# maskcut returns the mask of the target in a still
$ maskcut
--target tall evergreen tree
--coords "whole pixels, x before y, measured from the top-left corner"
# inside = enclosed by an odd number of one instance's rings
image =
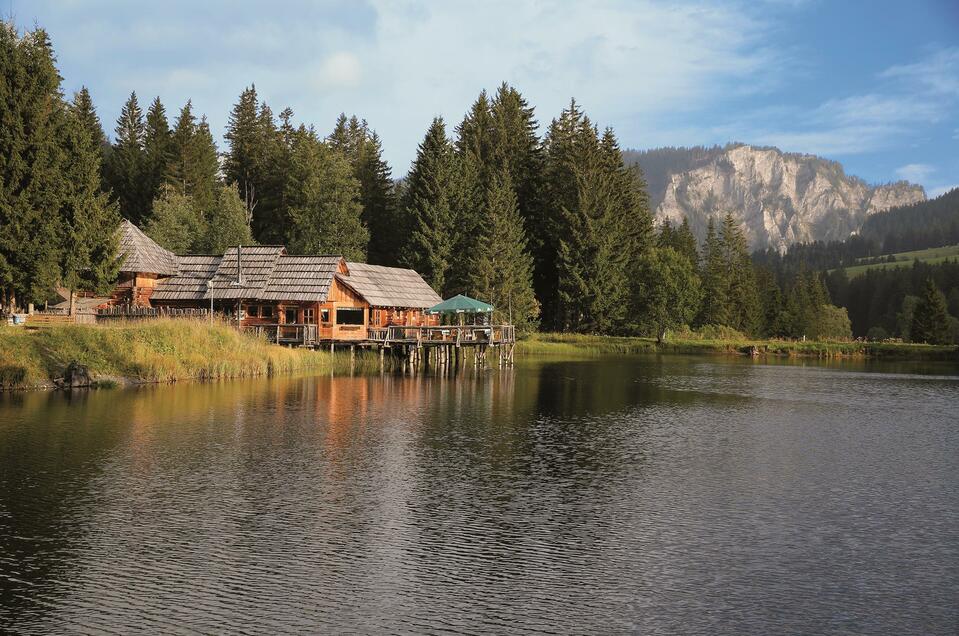
[[[761,316],[761,309],[754,272],[745,235],[731,213],[726,213],[720,234],[725,264],[725,280],[727,287],[727,297],[728,319],[727,325],[745,333],[755,333],[759,327]]]
[[[726,267],[724,250],[722,242],[716,230],[714,219],[710,217],[707,227],[707,234],[703,245],[702,256],[702,271],[703,299],[699,317],[697,321],[699,325],[728,325],[730,321],[729,298],[728,283],[726,279]]]
[[[404,205],[407,226],[410,230],[407,242],[401,254],[401,263],[419,272],[433,288],[443,293],[446,289],[451,258],[454,247],[452,198],[453,194],[454,162],[453,147],[447,136],[442,118],[435,118],[418,148],[417,156],[408,177]]]
[[[528,251],[522,219],[519,214],[517,198],[507,174],[494,178],[487,191],[486,202],[479,238],[469,266],[470,281],[469,290],[471,294],[492,304],[495,308],[495,319],[515,324],[524,332],[534,328],[540,310],[532,288],[532,258]]]
[[[219,164],[216,146],[204,116],[198,124],[192,110],[192,104],[189,100],[181,110],[172,134],[172,157],[167,167],[166,181],[180,192],[191,197],[198,209],[205,213],[209,212],[214,206],[218,179]]]
[[[57,217],[50,212],[60,208],[62,182],[57,165],[59,150],[56,135],[63,113],[59,89],[60,77],[55,67],[52,47],[46,32],[40,29],[20,35],[10,22],[2,22],[0,28],[0,87],[5,98],[0,101],[0,190],[0,278],[7,306],[20,305],[45,299],[59,278]]]
[[[301,128],[294,137],[289,176],[287,180],[285,197],[289,205],[290,228],[286,240],[288,247],[295,253],[339,254],[351,260],[365,260],[369,236],[362,223],[359,185],[346,158],[318,139],[313,131]]]
[[[144,146],[146,131],[145,121],[134,91],[124,105],[116,126],[114,143],[109,153],[109,158],[106,170],[107,180],[118,203],[121,215],[136,224],[140,224],[149,216],[151,199]]]
[[[952,340],[949,317],[945,297],[931,278],[927,278],[923,287],[922,294],[914,311],[910,333],[910,337],[913,342],[941,345],[950,344]]]
[[[353,116],[348,119],[345,114],[341,114],[328,140],[333,149],[347,157],[353,169],[354,176],[360,184],[360,201],[363,209],[362,220],[369,232],[368,261],[374,264],[392,265],[396,263],[400,247],[398,232],[395,194],[390,168],[382,157],[382,146],[378,135],[369,129],[367,123]]]
[[[158,195],[160,185],[164,182],[173,160],[175,151],[171,132],[165,109],[159,97],[155,97],[146,114],[144,140],[144,154],[146,187],[148,195],[151,201]]]
[[[259,103],[254,85],[242,92],[230,115],[225,136],[230,147],[225,156],[223,170],[226,183],[236,183],[247,210],[247,215],[254,237],[262,243],[281,243],[289,231],[290,221],[285,197],[287,189],[286,178],[288,171],[294,132],[290,123],[292,111],[286,111],[285,130],[279,129],[268,105]]]
[[[632,244],[630,233],[624,221],[622,204],[624,197],[620,175],[611,168],[608,155],[591,123],[584,117],[573,140],[571,162],[575,199],[561,208],[557,258],[558,290],[558,310],[565,328],[580,331],[606,333],[622,332],[629,317],[631,251],[627,251]]]
[[[81,289],[105,292],[116,278],[119,266],[117,257],[119,217],[116,207],[101,189],[101,166],[102,136],[90,125],[88,100],[78,93],[64,118],[58,135],[62,148],[62,166],[60,171],[64,184],[64,192],[59,215],[62,248],[60,254],[61,284],[71,291],[71,314],[73,311],[73,291]]]

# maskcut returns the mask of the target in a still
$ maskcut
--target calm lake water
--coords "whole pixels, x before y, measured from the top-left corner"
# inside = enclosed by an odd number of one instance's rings
[[[19,633],[633,633],[959,633],[959,376],[955,367],[763,364],[735,358],[637,357],[575,361],[523,361],[514,369],[464,373],[457,377],[309,377],[64,394],[30,393],[0,396],[0,631]]]

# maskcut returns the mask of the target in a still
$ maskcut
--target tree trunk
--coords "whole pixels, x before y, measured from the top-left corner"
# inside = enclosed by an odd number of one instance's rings
[[[667,334],[667,330],[663,327],[659,327],[657,334],[657,343],[662,344],[666,342]]]
[[[70,290],[69,315],[73,316],[75,312],[75,292],[72,286]]]

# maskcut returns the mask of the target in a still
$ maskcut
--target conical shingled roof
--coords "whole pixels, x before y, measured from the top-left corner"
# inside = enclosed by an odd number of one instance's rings
[[[176,255],[160,246],[129,220],[124,219],[121,224],[120,231],[120,254],[123,261],[119,271],[128,272],[152,273],[164,276],[174,276],[178,274],[178,259]]]

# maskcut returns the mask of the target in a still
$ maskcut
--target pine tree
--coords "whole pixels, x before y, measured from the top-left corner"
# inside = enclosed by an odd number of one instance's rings
[[[939,289],[931,278],[927,278],[913,316],[910,332],[910,339],[915,342],[938,345],[952,344],[952,337],[945,296]]]
[[[724,218],[723,225],[720,232],[720,239],[724,255],[727,289],[728,325],[744,333],[755,333],[759,327],[761,316],[761,309],[752,262],[749,255],[747,242],[744,233],[731,214],[727,213]]]
[[[84,98],[79,92],[72,105],[67,110],[58,134],[62,149],[60,174],[63,181],[64,192],[58,217],[61,240],[60,260],[61,284],[72,292],[79,289],[105,292],[116,278],[119,264],[117,257],[119,216],[115,204],[110,203],[107,196],[101,189],[101,169],[102,133],[90,125],[88,95]]]
[[[730,321],[728,283],[726,279],[726,267],[724,249],[720,238],[716,231],[714,219],[710,217],[707,227],[707,233],[702,252],[702,274],[703,296],[702,307],[697,321],[699,325],[728,325]]]
[[[697,241],[691,229],[688,218],[684,217],[682,222],[678,229],[674,231],[673,247],[676,251],[690,260],[695,266],[699,261],[699,257]]]
[[[190,196],[198,210],[205,215],[213,208],[216,198],[219,164],[217,150],[205,116],[197,123],[192,110],[192,104],[189,100],[179,113],[172,137],[172,158],[168,165],[165,181],[182,193]]]
[[[0,282],[5,290],[5,303],[8,307],[46,300],[59,279],[59,219],[50,211],[59,209],[63,195],[63,182],[58,163],[60,150],[56,136],[64,111],[59,91],[60,78],[54,63],[52,47],[46,32],[40,29],[20,35],[11,23],[3,22],[0,26],[0,87],[5,98],[0,101],[0,190]]]
[[[286,238],[289,249],[295,253],[310,254],[339,254],[350,260],[364,260],[369,237],[367,230],[362,224],[359,185],[346,158],[318,139],[313,131],[301,128],[294,137],[289,176],[287,180],[285,197],[289,205],[290,228]]]
[[[452,253],[454,248],[452,199],[454,158],[452,145],[446,135],[443,119],[435,117],[418,149],[418,153],[408,177],[404,205],[407,226],[411,229],[407,242],[401,254],[401,263],[419,272],[432,287],[442,293],[446,288]]]
[[[400,247],[397,229],[397,219],[395,193],[390,168],[382,157],[382,146],[378,135],[369,129],[367,123],[353,116],[348,119],[345,114],[341,114],[328,140],[333,149],[343,154],[349,161],[353,169],[354,176],[360,184],[360,200],[363,210],[361,219],[370,232],[370,242],[368,248],[368,261],[374,264],[392,265],[396,263]]]
[[[192,182],[193,172],[193,144],[196,133],[196,120],[192,110],[192,101],[188,100],[179,113],[171,137],[171,158],[168,165],[164,181],[180,193],[192,196],[194,187]]]
[[[107,180],[118,203],[121,215],[136,224],[142,223],[149,215],[151,202],[144,145],[146,132],[144,118],[134,91],[122,108],[115,131],[115,141],[109,153],[109,159],[106,171]]]
[[[491,154],[492,150],[493,120],[490,103],[486,91],[483,89],[460,125],[456,127],[457,139],[455,145],[456,151],[461,157],[470,156],[472,163],[477,169],[480,187],[486,189],[492,176],[499,167],[493,164]]]
[[[252,241],[250,229],[246,222],[246,209],[235,184],[216,186],[216,198],[214,204],[207,215],[204,240],[200,252],[218,254],[224,252],[229,246],[244,245],[250,245]]]
[[[624,219],[622,182],[618,173],[611,168],[608,155],[591,123],[584,117],[573,141],[571,160],[575,198],[570,205],[563,207],[559,223],[557,267],[558,279],[558,310],[565,327],[577,331],[607,333],[621,332],[624,328],[629,315],[631,253],[625,250],[633,241]]]
[[[575,209],[579,196],[574,168],[576,162],[575,141],[577,137],[589,133],[582,130],[590,128],[574,99],[556,120],[551,122],[544,141],[543,188],[543,205],[538,208],[536,218],[527,219],[527,228],[531,229],[530,236],[534,237],[531,244],[534,260],[534,287],[542,308],[542,323],[547,329],[558,330],[568,328],[568,320],[561,312],[559,293],[560,279],[557,257],[560,251],[560,237],[566,232],[563,216],[563,210]]]
[[[157,96],[151,104],[146,114],[144,141],[144,154],[146,181],[145,187],[151,201],[158,195],[159,189],[167,174],[174,156],[174,149],[172,135],[164,106]]]
[[[289,231],[290,220],[284,200],[293,132],[289,120],[293,111],[288,112],[285,124],[291,129],[284,131],[277,129],[271,110],[264,104],[259,104],[255,85],[242,92],[230,115],[225,136],[230,147],[224,158],[223,170],[226,183],[236,183],[247,210],[247,215],[254,237],[262,243],[281,243]]]
[[[494,178],[487,192],[483,220],[477,245],[469,266],[470,280],[469,292],[495,306],[494,319],[515,324],[524,332],[534,329],[539,310],[532,286],[532,258],[527,251],[527,245],[522,219],[519,214],[517,198],[507,174]]]

